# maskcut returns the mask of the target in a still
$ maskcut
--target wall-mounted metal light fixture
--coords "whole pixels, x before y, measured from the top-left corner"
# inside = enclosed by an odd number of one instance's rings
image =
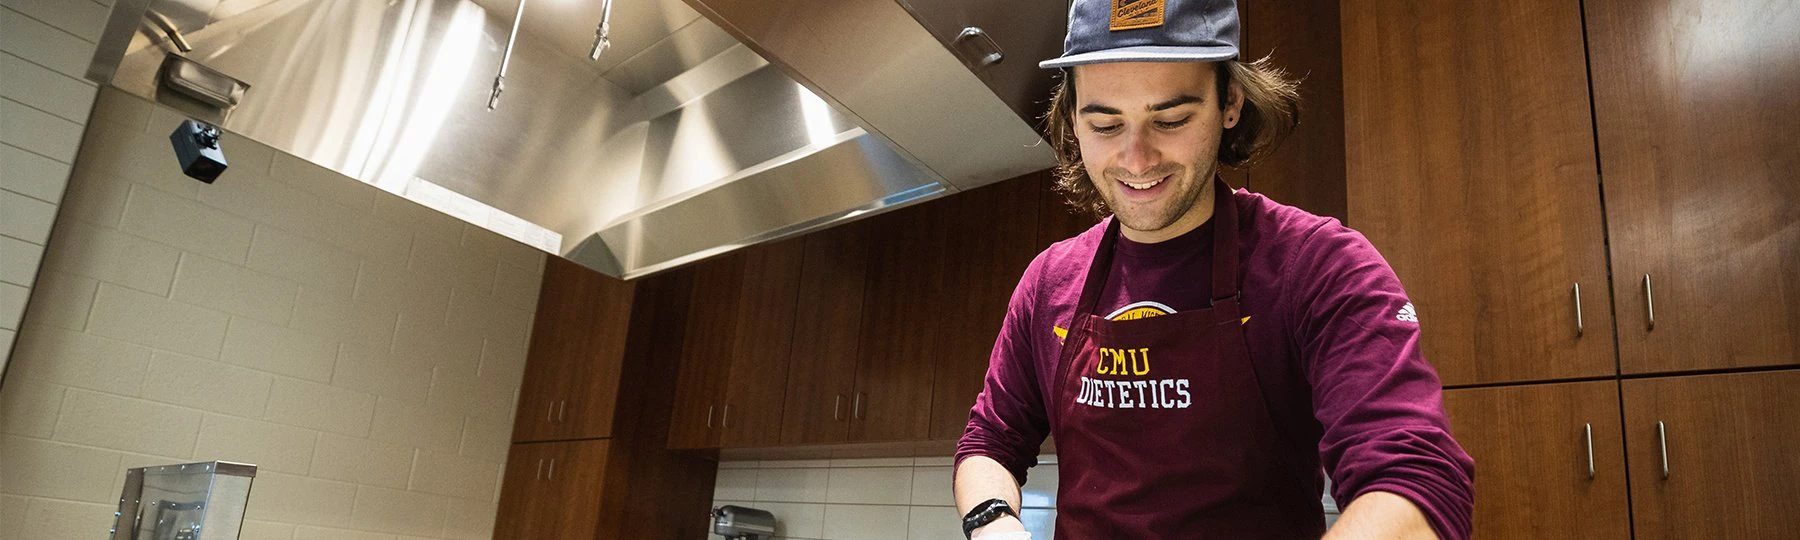
[[[240,103],[249,87],[247,83],[182,56],[170,53],[166,55],[160,70],[160,78],[163,86],[183,95],[192,98],[223,111],[229,110]]]

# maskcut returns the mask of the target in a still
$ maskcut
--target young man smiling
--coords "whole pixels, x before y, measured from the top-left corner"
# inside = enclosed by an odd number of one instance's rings
[[[1296,124],[1296,85],[1264,62],[1238,63],[1236,5],[1230,0],[1074,0],[1064,55],[1042,65],[1065,70],[1046,123],[1059,157],[1059,187],[1077,207],[1111,215],[1096,227],[1041,252],[1021,278],[993,353],[985,384],[958,449],[954,489],[965,532],[982,539],[1030,538],[1017,518],[1020,486],[1045,436],[1054,434],[1059,458],[1057,538],[1466,538],[1471,522],[1473,462],[1449,434],[1436,374],[1418,351],[1418,317],[1389,266],[1361,235],[1337,222],[1227,186],[1215,176],[1220,166],[1244,167],[1268,153]],[[1327,473],[1345,512],[1327,533],[1319,497]]]

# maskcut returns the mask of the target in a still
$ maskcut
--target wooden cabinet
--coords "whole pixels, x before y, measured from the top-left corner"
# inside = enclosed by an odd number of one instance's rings
[[[861,221],[817,232],[805,237],[793,336],[781,439],[783,445],[841,443],[848,440],[854,399],[859,330],[861,326],[869,247],[872,240],[870,221]]]
[[[937,313],[927,322],[935,326],[930,357],[933,373],[930,429],[926,435],[933,440],[957,440],[964,433],[972,406],[982,389],[993,346],[1001,328],[1012,293],[1027,266],[1039,251],[1035,246],[1041,184],[1050,182],[1048,175],[1039,174],[962,193],[946,202],[946,235],[941,248],[943,270],[933,298]]]
[[[1349,220],[1387,257],[1417,307],[1423,329],[1423,351],[1447,385],[1544,380],[1612,375],[1616,373],[1598,178],[1588,100],[1580,3],[1555,0],[1472,2],[1353,0],[1342,3],[1343,62]]]
[[[594,538],[598,526],[607,471],[609,440],[596,440],[514,444],[508,458],[506,478],[495,526],[494,539]]]
[[[925,439],[929,429],[933,356],[938,338],[933,321],[939,316],[937,299],[942,297],[936,285],[942,282],[943,260],[950,255],[942,251],[942,242],[947,234],[945,201],[936,201],[872,218],[872,224],[879,238],[871,248],[857,358],[856,389],[851,406],[851,441],[901,441]]]
[[[511,446],[503,473],[503,483],[495,522],[494,539],[499,540],[516,538],[520,539],[542,537],[549,528],[552,517],[542,514],[552,499],[543,496],[542,471],[536,467],[550,457],[553,448],[551,443],[516,443]]]
[[[1630,538],[1630,517],[1618,405],[1618,384],[1615,380],[1444,391],[1444,402],[1455,437],[1477,463],[1474,536],[1486,538],[1577,538],[1581,539]]]
[[[671,448],[715,448],[719,443],[717,428],[724,401],[742,282],[744,255],[741,251],[695,265],[689,307],[686,313],[684,338],[678,370],[678,382],[668,441]]]
[[[668,438],[671,449],[746,448],[842,443],[942,441],[959,439],[983,382],[991,350],[1015,285],[1031,260],[1048,242],[1077,234],[1092,222],[1069,214],[1056,203],[1048,203],[1050,175],[1043,171],[783,242],[755,246],[696,265],[681,360],[675,419]],[[1040,224],[1039,214],[1054,211],[1054,223]]]
[[[515,442],[602,438],[612,436],[615,404],[619,395],[619,373],[626,343],[634,292],[633,285],[586,269],[575,263],[552,256],[547,260],[528,355],[531,365],[522,383],[513,436]]]
[[[768,445],[779,443],[803,244],[800,238],[749,248],[697,265],[686,325],[685,338],[678,375],[677,405],[669,436],[671,448],[708,448]]]
[[[1800,156],[1800,102],[1793,95],[1800,78],[1800,53],[1794,52],[1800,1],[1762,2],[1591,0],[1584,2],[1593,61],[1592,80],[1601,169],[1604,173],[1621,366],[1625,374],[1800,364],[1800,180],[1794,175]]]
[[[1638,539],[1717,538],[1800,538],[1800,450],[1800,393],[1800,371],[1770,372],[1627,380],[1623,384],[1625,433],[1628,449],[1635,530]]]
[[[573,389],[596,386],[588,381],[605,380],[605,436],[589,437],[593,430],[571,440],[517,443],[510,448],[502,486],[495,537],[505,539],[569,538],[574,539],[626,538],[660,540],[701,537],[704,520],[699,518],[708,504],[717,464],[705,457],[671,452],[665,447],[675,395],[674,359],[680,356],[694,271],[682,269],[635,281],[624,300],[594,293],[617,286],[604,277],[553,257],[546,275],[534,337],[555,333],[558,339],[535,342],[525,369],[531,384],[567,390],[569,424],[576,424],[576,404],[590,401]],[[590,346],[567,345],[586,338],[623,344],[606,346],[608,362],[594,362]],[[618,330],[609,321],[616,316],[628,321]],[[583,414],[593,414],[599,408],[583,408]],[[554,381],[582,380],[557,386]],[[622,306],[600,305],[612,301]]]
[[[725,396],[719,422],[721,429],[720,442],[723,447],[750,447],[779,443],[786,388],[802,256],[803,237],[745,249],[743,278],[733,336]]]
[[[1346,219],[1345,144],[1339,2],[1335,0],[1246,0],[1239,2],[1243,61],[1252,61],[1272,55],[1274,65],[1301,79],[1302,121],[1289,138],[1270,155],[1245,173],[1247,183],[1228,178],[1234,186],[1242,186],[1281,202],[1324,216]]]

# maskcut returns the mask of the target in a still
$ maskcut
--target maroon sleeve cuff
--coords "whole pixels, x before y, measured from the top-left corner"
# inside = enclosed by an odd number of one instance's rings
[[[1470,537],[1472,526],[1472,491],[1463,490],[1430,476],[1422,476],[1414,478],[1382,479],[1365,486],[1358,490],[1355,497],[1374,491],[1388,492],[1404,498],[1411,502],[1419,509],[1440,539],[1447,540],[1465,540]]]

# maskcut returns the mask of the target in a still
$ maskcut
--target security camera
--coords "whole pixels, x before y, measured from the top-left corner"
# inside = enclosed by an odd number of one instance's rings
[[[179,164],[186,175],[209,184],[213,183],[228,166],[226,159],[219,144],[221,132],[216,126],[189,119],[184,121],[170,136]]]

